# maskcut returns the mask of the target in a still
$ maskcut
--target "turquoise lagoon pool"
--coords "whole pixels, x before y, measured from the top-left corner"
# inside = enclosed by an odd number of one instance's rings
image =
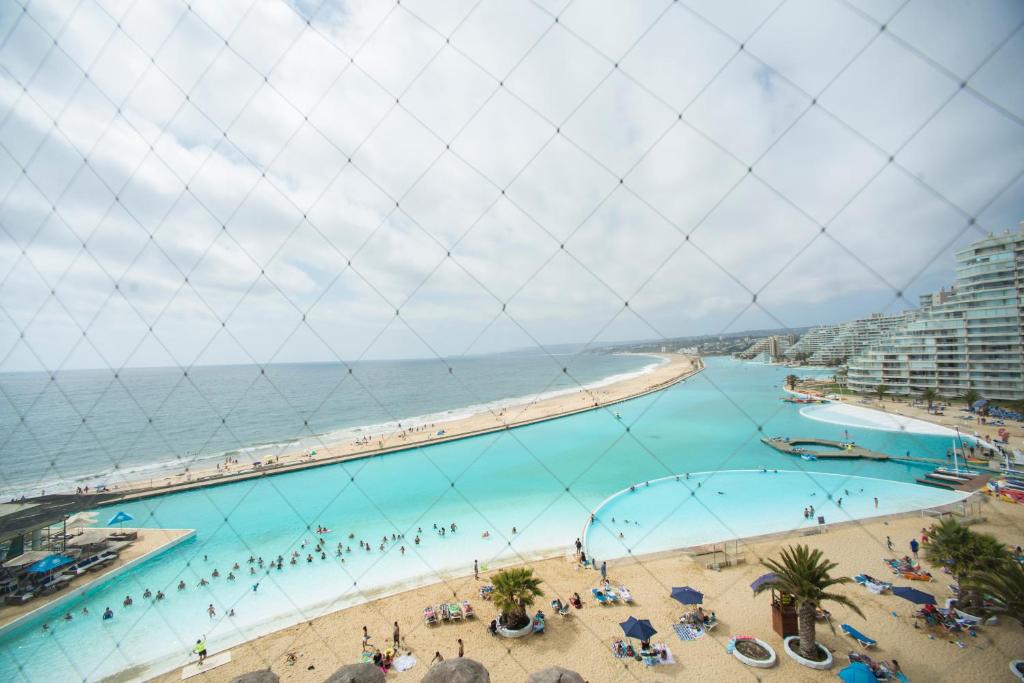
[[[0,636],[0,677],[4,680],[95,680],[130,668],[140,677],[183,664],[191,642],[204,633],[215,651],[253,636],[406,587],[434,582],[440,574],[467,575],[475,558],[485,567],[568,550],[594,507],[629,484],[684,472],[776,468],[800,474],[773,476],[745,506],[748,518],[766,526],[742,530],[749,533],[799,526],[804,499],[791,499],[790,481],[803,493],[830,488],[835,479],[805,472],[886,480],[857,486],[895,492],[890,482],[912,483],[926,468],[906,463],[858,461],[807,462],[774,452],[759,442],[760,435],[841,439],[846,428],[860,444],[877,451],[943,457],[950,441],[943,437],[845,427],[801,417],[798,406],[780,401],[782,382],[791,369],[711,358],[704,372],[667,390],[601,410],[409,452],[167,496],[118,507],[132,513],[141,526],[197,529],[196,539],[95,588],[54,613],[44,614]],[[327,559],[307,563],[301,543],[315,537],[306,527],[327,526]],[[268,559],[285,556],[284,569],[250,578],[246,561],[250,554]],[[401,556],[397,541],[378,551],[381,536],[404,533],[407,550],[418,527],[424,528],[423,544]],[[164,590],[168,599],[156,604],[141,600],[143,589]],[[930,500],[936,491],[901,485],[901,498],[911,500],[910,491]],[[337,541],[353,547],[344,564],[332,557]],[[459,531],[441,539],[431,526],[456,522]],[[241,576],[232,584],[224,578],[234,561],[242,565]],[[720,474],[718,481],[731,481],[734,499],[743,480]],[[649,540],[650,547],[669,547],[679,539]],[[843,501],[847,514],[866,512],[852,502]],[[103,623],[99,616],[108,604],[116,617]],[[287,564],[294,549],[303,553],[297,566]],[[136,599],[133,608],[120,608],[127,593]],[[360,537],[372,543],[372,553],[358,548]],[[219,616],[209,619],[205,607],[213,603]],[[66,610],[76,615],[70,622],[59,619]],[[887,493],[879,498],[888,504],[898,497]],[[187,582],[185,591],[175,590],[179,579]],[[212,583],[198,588],[202,576]],[[209,579],[215,567],[222,577]]]
[[[703,473],[642,483],[633,490],[625,489],[611,497],[596,512],[596,520],[587,527],[585,547],[589,555],[600,560],[632,555],[638,555],[818,525],[817,516],[824,517],[826,525],[946,505],[966,498],[967,494],[896,481],[845,475],[778,470],[749,470]],[[815,518],[805,519],[801,511],[809,506],[815,507]]]

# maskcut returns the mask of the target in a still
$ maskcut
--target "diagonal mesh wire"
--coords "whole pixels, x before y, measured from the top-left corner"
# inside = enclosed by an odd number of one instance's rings
[[[453,9],[400,1],[349,14],[332,3],[244,3],[218,11],[177,1],[160,6],[154,30],[142,2],[119,7],[83,0],[70,8],[21,3],[5,14],[0,56],[5,92],[0,144],[6,156],[0,209],[5,335],[0,368],[45,370],[50,380],[26,396],[0,382],[0,394],[17,424],[2,435],[2,453],[22,438],[50,457],[34,482],[15,479],[18,466],[0,460],[0,476],[30,491],[70,477],[65,456],[87,438],[115,482],[128,485],[125,460],[147,434],[187,472],[221,444],[244,451],[252,441],[234,428],[258,391],[288,413],[293,436],[330,454],[333,442],[310,422],[342,391],[357,390],[387,420],[379,444],[406,437],[404,410],[364,376],[364,360],[394,352],[393,334],[441,370],[444,383],[507,428],[526,410],[494,406],[463,374],[459,362],[493,349],[500,331],[539,351],[550,377],[529,390],[534,400],[567,383],[591,399],[614,433],[568,477],[524,433],[510,428],[474,447],[458,472],[424,441],[411,448],[440,486],[410,520],[397,520],[375,498],[371,460],[354,460],[331,469],[340,486],[311,515],[272,476],[236,483],[243,494],[227,506],[210,488],[194,492],[222,520],[162,585],[205,578],[195,567],[221,531],[250,553],[258,552],[232,519],[250,496],[267,497],[298,524],[281,546],[294,553],[323,515],[345,496],[358,496],[399,540],[422,526],[454,496],[504,544],[487,562],[527,562],[531,546],[524,539],[558,503],[587,518],[594,498],[578,488],[625,443],[649,479],[679,474],[677,462],[640,433],[668,391],[655,393],[632,419],[624,420],[547,341],[564,340],[538,312],[554,298],[584,353],[627,335],[670,342],[682,327],[658,305],[670,277],[687,267],[731,294],[706,330],[727,334],[753,315],[789,331],[801,313],[771,295],[826,244],[889,296],[882,308],[896,310],[954,247],[998,228],[1019,206],[1022,166],[1009,152],[988,182],[965,195],[922,155],[920,138],[943,134],[939,125],[966,106],[1009,151],[1020,143],[1022,118],[1011,95],[991,86],[990,66],[1020,40],[1022,17],[1014,16],[970,47],[974,60],[959,60],[915,34],[905,1],[881,17],[850,3],[830,4],[831,20],[851,36],[823,55],[836,63],[816,78],[776,52],[796,16],[813,24],[817,18],[803,2],[780,2],[747,22],[681,2],[654,3],[622,23],[581,1],[518,4],[516,10],[483,0]],[[892,169],[956,219],[908,268],[896,273],[846,225],[868,195],[891,180]],[[881,46],[899,51],[939,82],[929,110],[906,117],[903,136],[884,135],[835,95]],[[517,535],[505,533],[467,483],[501,444],[523,455],[549,488]],[[861,165],[826,210],[781,173],[811,127],[831,126],[837,151]],[[680,213],[651,176],[683,135],[717,162],[722,182],[696,210]],[[733,231],[730,213],[757,194],[781,216],[793,248],[749,272],[728,249],[751,236]],[[790,97],[791,112],[763,110],[773,125],[756,144],[714,120],[739,84],[734,72],[752,66],[764,96]],[[294,639],[311,636],[344,661],[314,617],[372,596],[359,583],[394,560],[397,546],[382,543],[380,553],[363,569],[339,568],[349,587],[318,606],[301,605],[269,569],[263,575],[307,626]],[[305,354],[335,362],[345,370],[311,410],[274,377],[273,365]],[[682,95],[662,81],[675,65],[662,40],[685,27],[718,51]],[[636,239],[659,247],[629,275],[602,260],[601,227],[642,215]],[[194,378],[199,366],[227,357],[253,370],[233,404],[225,407]],[[159,417],[186,391],[212,416],[211,426],[187,451]],[[696,380],[708,385],[750,431],[715,467],[725,471],[783,410],[755,416],[708,372]],[[118,390],[142,418],[134,440],[115,446],[91,426]],[[76,675],[84,679],[136,662],[112,633],[103,640],[108,652],[81,666],[58,632],[51,640]],[[476,307],[454,344],[429,317],[457,281]],[[155,358],[181,374],[159,397],[138,396],[122,374]],[[504,273],[502,253],[480,256],[510,214],[532,258]],[[82,361],[109,371],[100,391],[85,405],[65,383]],[[65,409],[77,426],[56,446],[31,425],[34,414]],[[457,200],[474,207],[454,224],[436,219],[430,200],[458,181]],[[416,544],[404,548],[456,597],[476,584],[438,568]],[[123,84],[102,78],[109,52],[130,50],[142,65]],[[789,464],[830,500],[865,467],[861,462],[830,488],[798,460]],[[295,249],[318,250],[305,267],[326,276],[310,290],[294,280]],[[358,290],[346,315],[371,331],[352,343],[331,315]],[[137,333],[112,353],[104,315],[128,320]],[[562,216],[540,201],[588,181],[587,194],[567,197],[571,212]],[[169,191],[162,212],[139,201],[158,172]],[[140,501],[153,524],[175,527],[160,497]],[[132,630],[154,611],[186,651],[189,645],[154,603],[133,614]],[[388,260],[398,238],[418,244],[417,263]],[[103,252],[114,223],[129,240],[127,256]],[[364,196],[349,204],[340,230],[333,201],[359,184]],[[184,306],[197,327],[196,343],[188,343],[173,326]],[[38,641],[28,654],[5,647],[18,675],[48,642]],[[683,479],[688,494],[662,522],[692,502],[729,527]],[[79,297],[84,268],[103,284],[98,299]],[[208,270],[234,266],[241,287],[225,289]],[[304,83],[293,62],[318,64],[321,82]],[[76,341],[57,348],[44,337],[55,323]],[[532,667],[527,654],[510,648],[504,656],[525,674]],[[138,286],[163,279],[164,296],[155,304]],[[62,174],[53,173],[52,146],[71,152]],[[210,594],[220,614],[249,604],[250,595],[227,603]],[[548,61],[560,57],[581,70],[568,77]],[[295,155],[319,155],[315,166],[294,170]],[[120,175],[110,168],[112,151],[130,160]],[[83,192],[97,203],[93,215],[79,216]],[[503,42],[484,38],[496,22],[505,28]],[[546,179],[553,163],[565,163],[570,173]],[[626,555],[661,524],[621,547]],[[584,624],[594,648],[607,638]],[[883,445],[897,449],[908,435],[893,435]],[[256,647],[246,646],[269,667],[275,663]],[[280,40],[265,40],[269,20]]]

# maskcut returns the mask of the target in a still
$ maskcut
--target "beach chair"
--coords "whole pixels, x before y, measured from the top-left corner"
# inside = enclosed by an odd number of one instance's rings
[[[494,589],[492,584],[487,584],[480,587],[479,592],[481,599],[486,600],[490,600]]]
[[[447,603],[441,603],[438,610],[442,621],[450,621],[451,617],[449,609]]]
[[[592,588],[591,591],[593,596],[600,604],[605,605],[609,604],[609,600],[605,594],[597,588]]]
[[[535,616],[532,623],[532,632],[535,634],[543,634],[545,629],[545,622],[544,618],[539,616]]]
[[[877,641],[868,637],[860,632],[849,624],[842,624],[841,627],[842,631],[860,643],[863,647],[868,648],[875,646]]]
[[[461,604],[464,617],[468,619],[475,616],[474,610],[469,601],[463,600]]]
[[[708,621],[703,624],[702,627],[705,633],[709,632],[715,628],[718,624],[718,620],[716,615],[711,615],[708,619]]]
[[[452,602],[448,606],[449,613],[451,620],[460,620],[464,617],[459,603]]]
[[[432,606],[426,606],[423,611],[423,616],[424,620],[427,625],[437,625],[437,617],[435,611]]]
[[[632,603],[632,597],[630,592],[627,587],[623,586],[619,586],[618,590],[620,598],[626,603]]]
[[[618,594],[612,589],[608,588],[603,591],[608,600],[613,603],[618,602],[619,598]]]

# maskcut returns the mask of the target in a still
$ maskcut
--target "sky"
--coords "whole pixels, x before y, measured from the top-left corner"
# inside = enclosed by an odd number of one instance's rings
[[[1016,231],[1024,215],[1024,5],[1015,0],[893,1],[536,0],[352,1],[11,0],[0,8],[0,371],[457,356],[564,343],[600,343],[828,323],[912,307],[919,295],[953,282],[953,252],[991,232]]]

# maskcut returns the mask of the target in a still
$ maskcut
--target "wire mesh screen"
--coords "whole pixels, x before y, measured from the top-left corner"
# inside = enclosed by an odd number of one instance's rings
[[[91,590],[0,635],[0,666],[7,680],[86,680],[163,674],[184,664],[198,635],[271,668],[318,680],[351,659],[358,632],[344,645],[320,618],[359,603],[386,629],[394,619],[374,598],[434,582],[457,603],[478,595],[471,565],[493,568],[572,553],[572,539],[603,534],[602,548],[666,591],[677,581],[649,556],[664,531],[689,514],[719,529],[707,538],[736,539],[767,531],[729,514],[716,496],[741,495],[736,471],[778,469],[814,501],[855,498],[864,476],[912,483],[915,467],[865,459],[836,466],[777,455],[759,439],[808,425],[776,397],[786,371],[678,354],[684,337],[724,338],[749,329],[798,334],[809,326],[914,309],[920,296],[952,283],[955,252],[1024,218],[1023,8],[1017,2],[643,2],[482,0],[447,2],[13,0],[0,8],[0,486],[13,513],[22,497],[61,507],[65,517],[99,507],[86,527],[126,510],[144,530],[196,529],[195,535]],[[609,495],[662,480],[678,486],[641,528],[595,513]],[[857,433],[874,452],[931,455],[945,451],[949,440],[901,428]],[[518,643],[475,656],[514,681],[536,668],[536,653]],[[617,633],[578,618],[574,653],[601,652]],[[240,644],[294,623],[272,647]],[[625,662],[614,680],[648,679],[645,667]],[[295,654],[304,648],[328,653],[314,672]],[[431,628],[403,623],[403,641],[413,644]],[[858,523],[850,502],[829,520]],[[574,417],[533,424],[544,410]],[[420,650],[414,673],[427,670],[430,652]],[[626,344],[663,358],[620,353]],[[863,542],[885,548],[876,533],[864,531]]]

